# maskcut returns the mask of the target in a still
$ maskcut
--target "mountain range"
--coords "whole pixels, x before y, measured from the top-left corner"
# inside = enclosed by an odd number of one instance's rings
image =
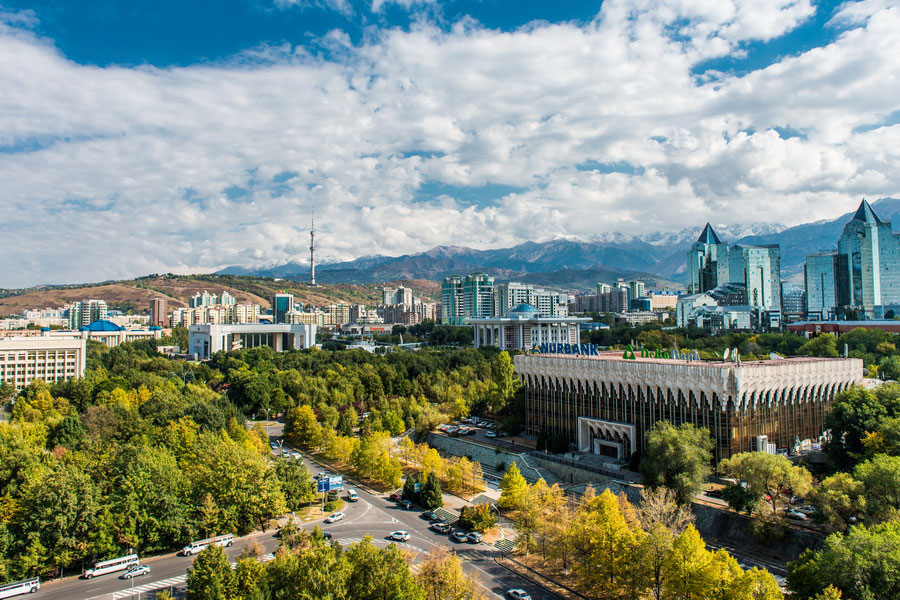
[[[603,233],[586,241],[559,239],[543,242],[526,242],[509,248],[481,250],[458,246],[439,246],[424,252],[399,256],[368,256],[349,261],[317,265],[317,280],[322,283],[351,283],[358,284],[407,279],[426,279],[439,280],[449,275],[483,271],[500,280],[513,280],[572,290],[589,289],[598,281],[614,281],[618,278],[643,278],[650,289],[678,289],[683,287],[686,265],[685,252],[697,238],[704,224],[698,222],[698,228],[673,232],[658,232],[630,237],[616,232]],[[782,277],[787,280],[797,280],[801,276],[806,254],[835,247],[844,225],[852,218],[855,209],[836,219],[819,221],[786,228],[774,224],[756,223],[747,225],[713,226],[720,238],[728,243],[775,244],[781,245]],[[289,263],[265,268],[229,267],[218,272],[224,274],[266,276],[298,280],[309,279],[309,265]],[[882,220],[889,221],[900,214],[900,199],[884,198],[871,204]]]

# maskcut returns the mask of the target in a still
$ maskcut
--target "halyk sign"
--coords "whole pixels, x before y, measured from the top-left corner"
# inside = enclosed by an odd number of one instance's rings
[[[673,349],[669,351],[657,349],[655,351],[642,348],[639,350],[641,358],[669,359],[673,360],[696,361],[701,360],[699,353],[695,350],[688,352],[679,352]],[[626,360],[636,360],[636,355],[631,345],[627,345],[622,357]]]

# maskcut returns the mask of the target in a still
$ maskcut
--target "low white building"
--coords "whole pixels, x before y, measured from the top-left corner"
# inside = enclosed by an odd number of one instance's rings
[[[189,330],[189,353],[202,360],[208,359],[217,352],[268,346],[277,352],[293,349],[309,348],[315,345],[317,326],[313,324],[265,323],[255,323],[251,324],[214,324],[192,325]]]
[[[522,303],[509,310],[506,317],[498,317],[467,319],[466,324],[472,325],[474,330],[474,344],[476,348],[487,345],[495,346],[507,350],[527,350],[543,343],[555,343],[578,344],[580,340],[579,324],[592,321],[588,318],[561,316],[545,317],[533,306]]]
[[[0,379],[10,384],[17,390],[21,390],[34,380],[52,381],[73,379],[83,377],[86,360],[86,340],[80,337],[13,337],[0,339]]]

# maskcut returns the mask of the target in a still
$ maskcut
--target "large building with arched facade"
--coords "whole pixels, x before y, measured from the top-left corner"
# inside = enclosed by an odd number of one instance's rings
[[[528,433],[562,434],[581,451],[626,459],[643,448],[646,433],[656,421],[667,420],[674,424],[691,423],[709,429],[715,441],[715,461],[739,452],[772,449],[792,451],[799,443],[818,444],[824,433],[824,419],[834,395],[858,382],[863,376],[862,360],[849,358],[832,359],[807,357],[751,361],[701,361],[695,356],[641,358],[640,351],[625,358],[622,352],[582,353],[578,355],[533,353],[515,356],[515,369],[526,390],[526,428]],[[565,352],[570,348],[555,347]]]

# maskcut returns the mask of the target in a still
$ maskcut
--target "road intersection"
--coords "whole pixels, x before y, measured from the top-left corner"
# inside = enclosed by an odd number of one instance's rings
[[[502,598],[507,589],[524,588],[536,599],[555,600],[559,597],[498,564],[495,560],[500,551],[487,544],[454,543],[449,537],[430,530],[428,521],[422,519],[418,510],[406,510],[386,497],[362,487],[353,486],[359,494],[358,502],[347,503],[343,510],[346,514],[345,519],[329,526],[320,519],[300,522],[300,526],[311,531],[316,525],[333,535],[332,539],[344,545],[359,543],[366,535],[372,538],[375,545],[382,547],[392,543],[389,539],[390,533],[399,529],[407,530],[411,535],[409,541],[396,543],[411,554],[411,569],[416,572],[428,553],[439,547],[449,548],[459,556],[466,574],[481,585],[491,598]],[[74,577],[46,583],[39,592],[28,596],[36,600],[95,600],[150,599],[161,589],[183,590],[187,567],[191,566],[193,559],[172,554],[143,560],[153,570],[149,575],[133,581],[135,591],[132,595],[132,583],[118,579],[116,573],[85,581]],[[229,558],[235,561],[243,549],[255,545],[263,549],[263,559],[270,559],[279,545],[273,530],[264,532],[257,532],[235,540],[234,546],[226,549]],[[323,468],[305,457],[301,458],[313,474]],[[345,482],[345,488],[353,485]]]

